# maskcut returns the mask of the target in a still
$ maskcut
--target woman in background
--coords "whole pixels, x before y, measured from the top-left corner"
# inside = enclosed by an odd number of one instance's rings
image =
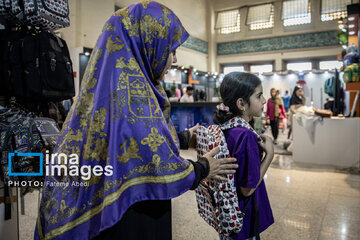
[[[275,88],[270,89],[271,96],[272,97],[268,99],[267,104],[267,109],[266,116],[270,121],[271,129],[274,140],[274,144],[277,144],[277,140],[279,131],[279,120],[287,117],[282,99],[279,97]]]
[[[293,116],[296,112],[298,108],[305,105],[306,100],[303,90],[301,86],[297,85],[294,90],[291,97],[290,102],[290,122],[291,126],[288,134],[288,140],[290,137],[292,132],[293,120]]]

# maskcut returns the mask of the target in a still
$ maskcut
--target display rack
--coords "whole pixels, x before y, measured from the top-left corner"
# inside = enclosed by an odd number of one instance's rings
[[[351,113],[352,117],[360,117],[360,103],[359,99],[360,91],[360,82],[348,82],[350,83],[346,83],[346,92],[347,90],[350,94],[350,105]]]

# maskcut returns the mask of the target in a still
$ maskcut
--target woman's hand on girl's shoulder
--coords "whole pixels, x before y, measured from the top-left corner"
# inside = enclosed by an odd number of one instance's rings
[[[274,147],[273,142],[271,138],[271,137],[268,136],[264,134],[261,134],[260,136],[263,140],[263,142],[259,142],[260,146],[262,147],[264,151],[267,155],[272,154],[273,156],[274,152]]]
[[[214,156],[219,153],[219,147],[215,148],[209,152],[203,155],[203,157],[207,158],[207,159],[209,163],[209,173],[207,177],[207,178],[211,179],[215,179],[224,182],[228,181],[227,180],[226,175],[236,173],[236,169],[239,167],[237,163],[236,165],[237,159],[235,158],[227,158],[215,159]]]

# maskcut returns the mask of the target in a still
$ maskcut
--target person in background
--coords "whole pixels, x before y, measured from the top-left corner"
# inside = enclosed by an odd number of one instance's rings
[[[329,110],[331,110],[332,112],[333,108],[334,100],[332,97],[331,99],[327,98],[326,97],[326,101],[324,105],[324,109]]]
[[[290,116],[289,118],[291,127],[288,134],[288,139],[290,138],[292,131],[293,120],[293,116],[296,112],[298,108],[305,105],[306,100],[303,90],[301,86],[298,85],[295,87],[290,100]]]
[[[180,102],[194,102],[193,93],[193,87],[189,86],[186,89],[186,93],[181,97]]]
[[[264,121],[265,117],[262,116],[258,117],[253,117],[253,127],[254,129],[259,135],[263,133],[264,131],[263,119]]]
[[[276,90],[276,95],[279,96],[280,96],[280,90],[278,90],[280,89]]]
[[[280,117],[285,118],[287,117],[283,103],[282,99],[277,95],[277,92],[275,88],[272,88],[270,92],[272,97],[268,99],[266,117],[270,120],[270,124],[272,133],[274,140],[274,144],[277,144],[278,133],[279,129],[279,120],[282,118]]]
[[[288,90],[286,90],[284,95],[282,96],[281,97],[283,101],[284,105],[284,106],[286,113],[288,113],[290,105],[290,98],[291,98],[289,94],[287,93],[289,93]]]
[[[243,122],[238,126],[224,131],[226,142],[231,156],[237,158],[239,167],[235,175],[236,189],[239,201],[239,207],[242,211],[246,211],[243,221],[243,226],[239,233],[232,235],[230,239],[238,240],[251,239],[255,239],[262,232],[274,223],[274,219],[271,208],[265,184],[263,180],[264,176],[268,169],[273,158],[274,153],[273,144],[271,138],[265,135],[258,135],[251,126],[250,123],[254,117],[261,117],[266,101],[263,95],[263,89],[260,79],[254,75],[247,73],[233,72],[226,75],[223,80],[220,87],[220,94],[223,102],[216,111],[214,117],[214,123],[219,125],[237,122]],[[220,236],[221,240],[225,239],[221,234]],[[244,209],[248,202],[247,209]]]

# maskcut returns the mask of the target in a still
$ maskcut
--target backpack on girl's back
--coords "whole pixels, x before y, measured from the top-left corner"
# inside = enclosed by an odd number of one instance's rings
[[[274,220],[266,190],[265,184],[263,178],[273,158],[274,153],[272,141],[269,137],[262,135],[258,136],[249,123],[254,117],[260,117],[263,111],[263,107],[266,102],[263,96],[263,92],[260,79],[254,75],[248,73],[232,72],[225,76],[220,87],[220,92],[223,103],[217,107],[214,117],[214,121],[221,130],[217,131],[219,137],[223,133],[224,138],[223,145],[223,150],[227,149],[230,156],[237,158],[237,162],[239,166],[233,178],[228,176],[229,180],[227,184],[230,190],[234,188],[236,197],[231,196],[229,203],[233,203],[234,209],[233,214],[237,221],[238,225],[234,225],[233,232],[227,231],[218,231],[225,228],[213,226],[219,233],[221,238],[246,239],[253,237],[259,238],[259,234],[273,224]],[[213,201],[214,197],[210,198],[209,204],[215,202],[215,209],[218,208],[218,217],[222,212],[221,199]],[[226,217],[222,219],[218,218],[226,226],[234,222],[227,216],[223,214]],[[212,193],[207,196],[220,196],[223,190],[214,188]],[[197,191],[197,193],[204,191],[207,182],[205,181]],[[216,142],[212,134],[205,137],[211,140],[208,142]],[[200,216],[202,209],[200,203],[202,202],[198,200],[199,210]],[[205,140],[198,139],[204,144],[207,144]],[[216,207],[216,203],[219,203],[220,207]],[[239,212],[243,213],[240,215],[234,214]],[[198,144],[198,148],[201,148],[201,144]],[[241,223],[240,228],[236,227]],[[265,155],[261,154],[264,150]],[[226,150],[223,154],[227,154]],[[233,183],[230,179],[234,179]]]

